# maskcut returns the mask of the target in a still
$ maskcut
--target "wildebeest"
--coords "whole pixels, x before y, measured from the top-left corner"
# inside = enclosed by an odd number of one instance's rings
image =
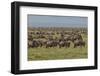
[[[69,39],[73,42],[76,40],[83,40],[82,36],[79,34],[75,34],[71,35]]]
[[[50,41],[50,40],[46,42],[46,48],[54,46],[53,45],[53,41]]]
[[[75,40],[74,43],[74,48],[78,47],[78,46],[82,47],[83,45],[85,48],[85,41],[81,40]]]
[[[59,42],[58,41],[57,39],[50,39],[48,40],[47,40],[46,44],[46,48],[51,47],[57,47]]]
[[[59,44],[59,48],[63,47],[67,47],[65,48],[70,47],[70,42],[68,41],[60,41]]]
[[[85,41],[83,41],[84,37],[84,34],[80,32],[86,32],[88,31],[83,31],[85,30],[81,31],[79,28],[79,30],[77,29],[73,30],[75,29],[70,30],[72,29],[68,30],[64,28],[63,27],[61,31],[61,28],[56,28],[58,29],[54,28],[56,29],[51,28],[42,30],[44,29],[42,28],[37,29],[39,28],[35,28],[35,29],[28,32],[28,39],[29,43],[28,41],[28,46],[33,48],[42,47],[50,48],[51,47],[60,47],[58,48],[65,47],[70,47],[70,44],[73,44],[74,46],[74,48],[78,46],[85,46]]]
[[[33,41],[28,41],[28,47],[30,48],[31,47],[32,48],[37,47],[41,47],[42,45],[42,43],[40,41],[36,40],[31,40]]]

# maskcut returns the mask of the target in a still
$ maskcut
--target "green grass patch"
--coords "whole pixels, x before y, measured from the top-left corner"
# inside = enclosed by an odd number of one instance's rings
[[[28,51],[28,59],[29,61],[36,60],[49,60],[62,59],[76,59],[87,58],[88,56],[87,47],[84,47],[80,48],[82,47],[72,48],[74,47],[66,48],[63,47],[61,48],[56,47],[52,48],[54,47],[50,48],[38,47],[40,48],[29,48]]]

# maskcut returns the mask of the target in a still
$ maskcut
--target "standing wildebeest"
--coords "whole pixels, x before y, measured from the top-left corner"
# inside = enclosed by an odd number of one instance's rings
[[[54,46],[52,47],[57,47],[59,42],[57,39],[54,39],[52,45]]]
[[[41,46],[40,45],[39,41],[35,40],[31,40],[33,41],[28,41],[28,47],[30,48],[31,47],[32,48],[37,47]]]
[[[31,41],[28,41],[28,47],[31,48],[38,47],[39,46],[39,42],[35,40]]]
[[[85,41],[81,40],[75,40],[74,43],[74,48],[78,46],[82,47],[83,45],[85,48]]]
[[[33,41],[28,41],[28,46],[29,48],[33,48],[42,47],[44,44],[45,43],[41,40],[31,40]]]
[[[45,41],[41,40],[33,40],[33,47],[41,47],[45,45]]]
[[[74,35],[71,35],[70,39],[73,43],[75,40],[83,40],[82,36],[80,35],[82,34],[73,34]]]
[[[53,46],[53,42],[54,41],[50,40],[46,42],[46,48],[51,47]]]
[[[63,40],[59,41],[59,48],[64,47],[70,47],[70,42],[65,40],[61,41]]]
[[[46,48],[51,47],[57,47],[58,44],[58,40],[56,39],[49,40],[51,39],[49,39],[46,43]]]
[[[46,42],[47,41],[41,40],[37,40],[38,44],[38,47],[42,47],[45,46]]]

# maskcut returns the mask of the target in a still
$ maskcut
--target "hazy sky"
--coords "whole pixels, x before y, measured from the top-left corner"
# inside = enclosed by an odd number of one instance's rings
[[[47,26],[52,27],[87,27],[88,23],[88,18],[86,17],[70,16],[56,16],[42,15],[28,15],[27,19],[28,21],[28,26],[31,27],[49,27]]]

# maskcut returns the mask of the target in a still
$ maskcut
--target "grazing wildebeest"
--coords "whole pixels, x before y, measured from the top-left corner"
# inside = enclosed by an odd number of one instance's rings
[[[59,41],[59,48],[64,47],[70,47],[70,43],[71,42],[67,41],[63,40],[65,41]]]
[[[71,35],[68,35],[64,37],[64,40],[71,41]]]
[[[46,43],[46,48],[51,47],[57,47],[58,43],[58,40],[56,39],[48,39]]]
[[[72,34],[70,38],[70,39],[73,43],[75,40],[83,40],[82,36],[80,35],[82,34]]]
[[[52,47],[57,47],[59,42],[58,40],[54,39],[52,43]]]
[[[37,42],[38,46],[38,47],[42,47],[43,45],[42,41],[40,40],[35,41]]]
[[[35,47],[39,47],[40,46],[40,42],[38,40],[34,40],[32,41],[33,49]]]
[[[28,41],[28,47],[31,48],[37,47],[41,46],[40,42],[35,40],[31,41]]]
[[[80,46],[80,47],[84,46],[85,48],[85,41],[81,40],[75,40],[74,43],[74,48]]]
[[[45,46],[46,42],[47,41],[41,40],[36,41],[38,42],[38,47],[41,47]]]
[[[54,46],[53,45],[53,41],[50,40],[46,42],[46,48]]]

